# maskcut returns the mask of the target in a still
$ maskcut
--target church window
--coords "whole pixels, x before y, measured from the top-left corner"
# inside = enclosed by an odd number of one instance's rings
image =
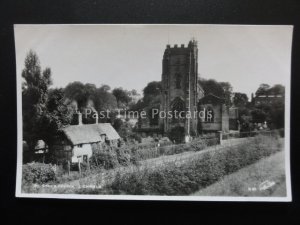
[[[157,126],[159,123],[159,114],[155,113],[156,110],[158,113],[159,109],[152,108],[154,109],[150,109],[148,113],[149,117],[149,120],[150,126]]]
[[[205,122],[212,123],[214,122],[214,112],[212,107],[207,107],[205,115]]]
[[[172,105],[173,116],[173,120],[184,119],[183,117],[185,117],[185,104],[183,100],[180,98],[178,97],[174,99]]]

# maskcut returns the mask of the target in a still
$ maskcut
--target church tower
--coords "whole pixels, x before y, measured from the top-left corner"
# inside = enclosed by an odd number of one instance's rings
[[[191,40],[186,48],[184,45],[172,47],[168,44],[164,52],[162,63],[162,91],[161,96],[162,100],[161,111],[167,113],[172,112],[172,118],[166,117],[160,119],[160,123],[163,128],[164,134],[172,131],[181,133],[182,141],[188,141],[190,136],[194,136],[197,135],[197,125],[198,119],[195,114],[197,110],[197,105],[199,98],[198,71],[198,52],[197,43],[195,40]]]

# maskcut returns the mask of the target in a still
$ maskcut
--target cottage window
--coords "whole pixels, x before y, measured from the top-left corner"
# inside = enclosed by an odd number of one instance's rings
[[[106,136],[107,135],[103,134],[101,136],[102,141],[104,142],[106,138]]]
[[[88,155],[83,155],[83,162],[87,163],[88,159]]]
[[[80,148],[82,148],[82,144],[80,144],[76,145]]]

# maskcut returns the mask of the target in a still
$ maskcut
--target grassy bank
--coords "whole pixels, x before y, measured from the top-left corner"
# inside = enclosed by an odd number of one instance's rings
[[[253,164],[225,177],[221,180],[193,194],[199,196],[264,196],[268,196],[281,197],[286,196],[285,166],[284,159],[284,151],[281,151],[267,158],[261,159],[257,163]]]

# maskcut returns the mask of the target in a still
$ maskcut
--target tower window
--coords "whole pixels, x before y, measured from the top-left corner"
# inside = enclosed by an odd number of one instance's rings
[[[176,74],[175,77],[175,83],[176,89],[180,89],[181,87],[181,78],[180,74]]]

